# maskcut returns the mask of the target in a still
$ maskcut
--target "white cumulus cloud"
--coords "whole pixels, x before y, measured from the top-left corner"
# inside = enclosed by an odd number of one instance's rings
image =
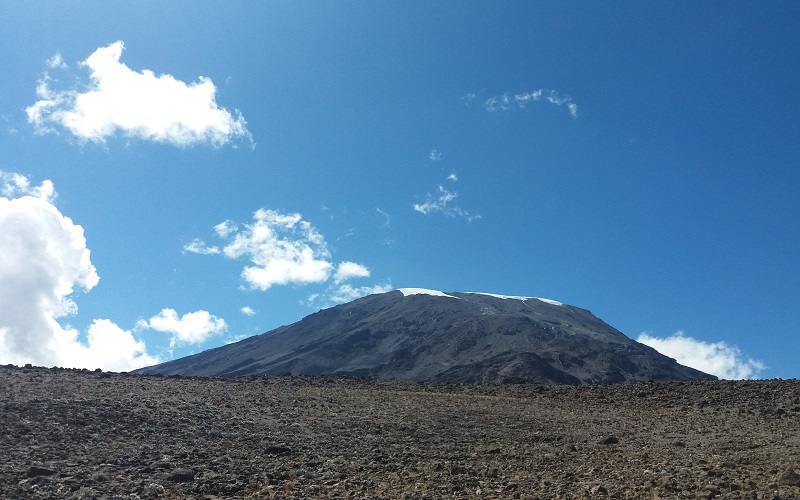
[[[364,266],[360,264],[346,261],[339,264],[334,275],[334,280],[337,284],[352,278],[370,277],[370,271]]]
[[[514,108],[524,109],[529,104],[533,102],[542,101],[548,102],[557,106],[566,106],[570,114],[576,119],[578,115],[578,107],[571,97],[560,93],[551,89],[539,89],[534,91],[511,95],[507,93],[499,96],[492,97],[484,101],[484,106],[486,110],[491,112],[508,110]]]
[[[123,330],[107,320],[95,320],[89,328],[86,343],[80,342],[78,330],[60,325],[58,320],[76,313],[78,308],[72,297],[79,290],[88,291],[98,284],[99,277],[92,263],[82,227],[61,213],[50,201],[57,196],[50,180],[33,187],[27,178],[19,174],[0,172],[0,227],[0,363],[91,368],[126,371],[158,362],[157,358],[147,354],[145,344],[135,339],[130,331]]]
[[[145,366],[149,366],[162,362],[159,357],[149,355],[144,341],[135,339],[131,331],[123,329],[108,319],[95,319],[88,329],[87,342],[85,346],[77,341],[74,330],[69,330],[70,335],[57,335],[56,347],[62,358],[70,360],[73,366],[92,368],[97,367],[113,371],[128,371]]]
[[[158,331],[171,334],[170,346],[173,347],[178,344],[198,344],[207,340],[211,335],[221,333],[227,330],[227,325],[224,319],[211,315],[208,311],[200,310],[179,316],[174,309],[167,308],[162,310],[159,314],[146,321],[140,320],[138,326],[142,328],[148,328]]]
[[[253,216],[254,221],[250,224],[244,224],[242,230],[231,230],[226,236],[233,236],[233,240],[222,249],[226,257],[233,259],[247,257],[253,265],[247,266],[242,270],[242,278],[250,287],[262,290],[266,290],[275,285],[317,283],[327,281],[334,267],[330,260],[330,253],[324,239],[309,222],[303,220],[300,214],[283,214],[272,210],[260,209]]]
[[[222,247],[210,246],[197,238],[183,248],[185,252],[203,254],[221,254],[230,259],[246,258],[251,263],[243,268],[240,276],[248,288],[265,291],[276,285],[301,285],[329,283],[325,292],[313,294],[308,304],[317,303],[331,304],[333,295],[339,303],[341,298],[362,296],[384,288],[380,285],[355,288],[344,284],[346,280],[370,277],[370,270],[362,264],[350,261],[343,261],[335,265],[325,239],[310,222],[304,220],[300,213],[286,213],[265,209],[254,212],[252,223],[238,224],[228,220],[214,226],[215,235],[227,241]],[[389,215],[377,208],[378,213],[384,216],[389,221]],[[248,315],[251,309],[243,308],[242,313]]]
[[[256,312],[255,310],[248,306],[245,306],[240,309],[241,313],[246,316],[253,316],[257,313]]]
[[[90,69],[89,82],[77,88],[61,90],[52,88],[53,81],[47,76],[39,81],[36,92],[39,100],[26,109],[29,122],[42,134],[64,128],[81,141],[104,143],[110,137],[120,133],[125,136],[166,143],[182,147],[205,143],[219,147],[237,138],[253,142],[245,121],[238,109],[231,112],[218,106],[215,100],[216,87],[210,78],[200,76],[197,81],[188,84],[166,74],[156,76],[151,70],[135,71],[119,61],[125,46],[121,40],[106,47],[99,48],[79,65]],[[46,62],[51,69],[64,69],[63,58],[58,54]]]
[[[654,337],[645,332],[641,333],[637,339],[640,343],[650,346],[666,356],[676,359],[679,363],[716,376],[723,379],[746,379],[757,378],[759,374],[765,367],[763,363],[757,360],[747,357],[736,347],[723,342],[706,342],[686,336],[680,331],[673,335],[665,338]]]

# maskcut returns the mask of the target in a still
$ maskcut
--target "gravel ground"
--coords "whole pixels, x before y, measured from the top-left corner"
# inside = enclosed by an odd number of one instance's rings
[[[800,384],[797,380],[676,382],[597,386],[491,385],[454,385],[317,377],[189,378],[146,376],[59,369],[0,367],[0,498],[409,498],[748,498],[779,499],[800,498]]]

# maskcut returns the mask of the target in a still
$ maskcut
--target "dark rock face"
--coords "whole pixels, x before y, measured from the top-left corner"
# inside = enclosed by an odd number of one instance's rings
[[[504,298],[483,294],[453,292],[443,296],[394,292],[369,296],[313,314],[296,323],[229,345],[177,360],[139,370],[139,373],[201,376],[271,374],[363,376],[386,379],[482,383],[536,382],[564,384],[609,383],[655,380],[682,380],[711,379],[715,377],[681,365],[651,348],[635,342],[584,309],[533,298]]]

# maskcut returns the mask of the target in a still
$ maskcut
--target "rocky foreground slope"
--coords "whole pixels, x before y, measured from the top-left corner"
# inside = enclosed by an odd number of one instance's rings
[[[432,498],[800,498],[800,381],[707,381],[568,386],[546,385],[457,385],[317,377],[182,378],[34,368],[0,367],[0,498]]]

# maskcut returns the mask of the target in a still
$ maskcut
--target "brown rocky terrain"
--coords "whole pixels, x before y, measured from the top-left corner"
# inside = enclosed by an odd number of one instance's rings
[[[320,377],[179,378],[54,369],[0,367],[0,498],[603,498],[800,498],[800,382],[794,380],[657,382],[609,385],[469,385]]]

